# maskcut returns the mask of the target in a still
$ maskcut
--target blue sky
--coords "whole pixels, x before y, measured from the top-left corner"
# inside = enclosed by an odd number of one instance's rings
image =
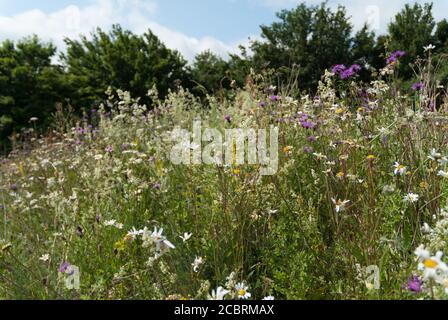
[[[209,49],[225,57],[228,52],[237,52],[238,44],[247,44],[249,38],[254,39],[259,36],[259,25],[272,23],[275,19],[275,13],[283,8],[292,8],[304,0],[81,0],[77,1],[69,0],[0,0],[0,40],[7,38],[18,39],[33,33],[48,41],[53,41],[62,51],[64,47],[62,39],[66,36],[75,38],[80,34],[87,34],[97,26],[107,30],[114,23],[119,23],[137,33],[141,33],[150,28],[171,48],[179,50],[189,61],[199,52]],[[378,32],[383,32],[394,15],[409,1],[399,0],[329,0],[330,7],[341,4],[346,6],[356,28],[367,22]],[[434,14],[437,19],[448,17],[448,0],[434,0]],[[307,4],[319,4],[321,0],[307,0]]]

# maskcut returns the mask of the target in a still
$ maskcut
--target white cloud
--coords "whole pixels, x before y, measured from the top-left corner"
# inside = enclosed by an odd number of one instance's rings
[[[12,16],[0,16],[0,38],[18,39],[32,34],[36,34],[43,39],[55,43],[62,51],[65,47],[63,40],[65,37],[76,38],[81,34],[88,35],[97,27],[108,31],[115,22],[137,33],[144,33],[149,27],[169,48],[179,50],[187,60],[191,61],[197,53],[209,49],[225,58],[228,52],[237,52],[238,43],[225,43],[212,37],[197,38],[188,36],[181,32],[173,30],[159,24],[151,19],[157,11],[157,3],[152,0],[95,0],[93,4],[82,7],[71,5],[59,11],[47,13],[37,9],[28,11]]]

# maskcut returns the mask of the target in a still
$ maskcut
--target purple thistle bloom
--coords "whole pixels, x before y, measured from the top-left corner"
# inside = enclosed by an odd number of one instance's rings
[[[304,150],[304,153],[309,154],[313,152],[313,148],[309,146],[305,146],[303,150]]]
[[[314,142],[318,139],[314,136],[309,136],[308,139],[309,142]]]
[[[349,68],[345,70],[340,73],[340,78],[343,80],[347,79],[353,76],[358,72],[362,69],[361,68],[358,64],[354,64]]]
[[[309,116],[306,114],[301,114],[300,118],[299,119],[300,122],[304,122],[308,120]]]
[[[262,101],[260,101],[259,103],[258,101],[258,106],[261,107],[265,107],[266,106],[266,102]]]
[[[276,95],[272,95],[271,97],[270,95],[270,100],[274,102],[276,102],[280,100],[280,97]]]
[[[161,187],[160,183],[154,183],[153,185],[153,189],[159,190]]]
[[[13,191],[17,191],[18,189],[18,188],[17,184],[13,183],[15,184],[11,184],[9,187],[10,190]]]
[[[397,58],[403,57],[406,53],[403,51],[397,50],[399,51],[395,51],[388,57],[387,62],[387,64],[390,64],[394,63],[399,59]]]
[[[230,123],[232,118],[230,115],[225,115],[224,118],[224,120]]]
[[[418,83],[414,83],[412,86],[412,90],[416,91],[419,90],[420,90],[424,88],[424,84],[421,82],[416,82]]]
[[[335,65],[332,69],[332,73],[335,75],[339,75],[340,79],[344,80],[350,78],[362,69],[360,65],[356,64],[351,65],[348,69],[344,64],[338,64],[340,65]]]
[[[62,263],[58,269],[58,270],[60,273],[64,273],[68,270],[71,265],[66,261]]]
[[[314,129],[316,125],[315,123],[308,121],[302,121],[300,122],[303,128],[308,129]]]
[[[336,75],[337,74],[339,74],[347,69],[345,65],[341,64],[339,64],[332,67],[332,73]]]
[[[113,147],[111,146],[107,146],[105,149],[106,152],[108,153],[112,153],[113,151]]]
[[[284,123],[285,121],[285,119],[283,118],[278,118],[277,121],[279,123]]]
[[[414,275],[414,276],[408,278],[408,282],[407,287],[408,290],[415,293],[419,293],[422,291],[422,287],[423,283],[420,279],[419,277]]]

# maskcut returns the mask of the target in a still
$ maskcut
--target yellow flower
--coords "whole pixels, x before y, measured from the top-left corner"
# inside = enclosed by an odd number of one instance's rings
[[[292,151],[293,147],[291,146],[287,146],[283,148],[283,152],[286,153],[290,153]]]
[[[235,168],[234,170],[233,168],[233,174],[238,175],[242,172],[241,171],[239,168]]]
[[[374,160],[376,157],[373,155],[371,154],[367,156],[367,159],[370,160]]]
[[[340,179],[344,178],[345,175],[344,172],[340,171],[342,172],[337,173],[336,177],[338,177]]]
[[[422,181],[420,184],[420,188],[425,189],[426,189],[430,186],[429,185],[426,181]]]
[[[438,266],[438,262],[432,259],[425,259],[423,263],[426,268],[434,269]]]
[[[124,251],[126,248],[125,240],[123,239],[118,241],[114,244],[114,247],[117,251],[121,252],[119,251]]]
[[[341,114],[345,111],[344,110],[343,108],[340,108],[336,109],[335,113],[337,114]]]

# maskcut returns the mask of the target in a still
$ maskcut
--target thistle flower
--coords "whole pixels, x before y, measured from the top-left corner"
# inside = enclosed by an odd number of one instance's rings
[[[423,281],[417,276],[415,275],[413,276],[408,278],[407,285],[407,289],[412,292],[415,293],[420,293],[422,290]]]
[[[64,261],[57,270],[61,273],[66,273],[69,269],[71,266],[70,262]]]
[[[412,90],[416,91],[420,90],[424,88],[424,84],[422,82],[419,82],[412,84],[411,89],[412,87]]]
[[[387,64],[391,64],[397,62],[398,60],[398,58],[403,57],[406,53],[404,51],[398,50],[399,51],[394,51],[387,59]]]
[[[278,102],[280,99],[281,98],[277,95],[271,95],[270,98],[271,101],[274,102]]]

